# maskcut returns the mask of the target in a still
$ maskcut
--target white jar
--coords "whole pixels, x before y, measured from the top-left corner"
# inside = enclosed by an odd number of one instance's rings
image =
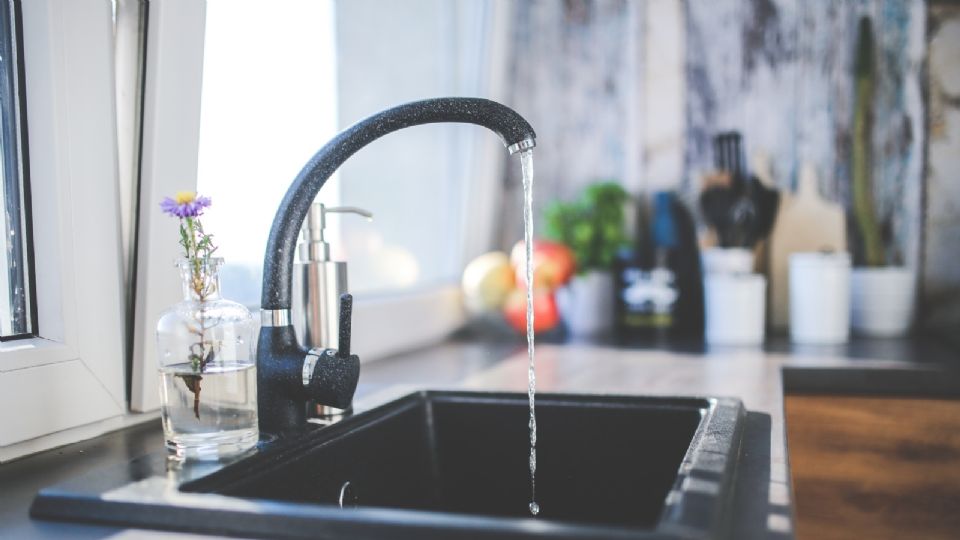
[[[798,343],[819,344],[839,344],[848,341],[850,322],[850,254],[845,252],[837,253],[806,252],[790,254],[789,262],[790,322],[791,341]]]
[[[765,326],[766,280],[764,276],[757,274],[707,274],[704,279],[705,317],[706,321],[705,336],[707,343],[714,345],[728,345],[755,346],[763,343]]]

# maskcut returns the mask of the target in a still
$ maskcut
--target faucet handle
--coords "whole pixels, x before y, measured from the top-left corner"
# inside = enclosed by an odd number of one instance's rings
[[[360,364],[358,355],[341,356],[336,349],[319,349],[315,348],[308,351],[303,363],[303,387],[305,399],[315,401],[323,405],[327,405],[341,409],[346,409],[350,407],[359,379]]]
[[[359,378],[360,361],[358,356],[350,354],[352,302],[352,294],[342,294],[340,299],[339,342],[340,350],[330,349],[311,349],[305,357],[302,372],[302,381],[307,398],[323,404],[343,409],[350,407]]]
[[[342,358],[348,358],[350,354],[352,323],[352,307],[353,299],[351,294],[345,293],[340,296],[339,328],[338,337],[339,352],[338,356]]]

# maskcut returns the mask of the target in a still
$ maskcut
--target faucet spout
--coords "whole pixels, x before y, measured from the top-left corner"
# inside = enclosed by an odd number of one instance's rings
[[[262,325],[257,353],[258,375],[258,403],[261,432],[276,433],[297,427],[305,422],[304,399],[316,399],[324,404],[344,408],[349,405],[359,379],[359,361],[356,356],[332,351],[314,353],[301,348],[290,325],[291,281],[298,233],[318,192],[333,173],[352,155],[371,142],[385,135],[407,127],[432,123],[470,123],[488,128],[499,136],[510,154],[533,148],[536,140],[535,132],[526,120],[510,108],[493,101],[477,98],[448,97],[411,102],[380,112],[349,127],[326,144],[307,162],[286,193],[276,213],[268,239],[264,261],[261,306]],[[307,384],[309,378],[316,380]]]
[[[526,120],[513,110],[494,101],[477,98],[453,98],[430,99],[408,103],[380,112],[347,128],[318,151],[302,169],[285,195],[277,211],[268,240],[264,263],[261,308],[267,310],[285,310],[291,307],[291,278],[298,233],[316,195],[327,180],[349,157],[368,144],[385,135],[403,128],[430,123],[470,123],[485,127],[498,134],[511,154],[535,146],[535,132]]]

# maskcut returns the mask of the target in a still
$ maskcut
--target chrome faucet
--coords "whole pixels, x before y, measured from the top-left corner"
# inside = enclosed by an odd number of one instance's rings
[[[349,408],[359,379],[359,357],[350,353],[350,313],[353,299],[348,295],[342,295],[339,350],[307,350],[298,343],[291,321],[291,278],[298,233],[315,197],[328,178],[352,155],[371,142],[387,134],[408,127],[432,123],[470,123],[485,127],[498,134],[511,154],[535,147],[535,134],[531,126],[517,113],[504,105],[486,99],[453,97],[430,99],[408,103],[380,112],[347,128],[324,146],[307,162],[286,193],[274,218],[265,253],[261,305],[261,327],[257,351],[258,383],[258,409],[260,432],[281,434],[306,424],[305,406],[307,399],[338,408]]]

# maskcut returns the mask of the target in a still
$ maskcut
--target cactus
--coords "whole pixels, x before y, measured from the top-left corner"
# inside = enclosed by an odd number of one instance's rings
[[[882,266],[885,261],[884,247],[880,229],[876,216],[872,180],[872,143],[871,139],[873,123],[872,109],[875,83],[874,40],[870,18],[862,17],[859,22],[855,63],[855,94],[852,151],[853,214],[860,233],[864,263],[868,266]]]

